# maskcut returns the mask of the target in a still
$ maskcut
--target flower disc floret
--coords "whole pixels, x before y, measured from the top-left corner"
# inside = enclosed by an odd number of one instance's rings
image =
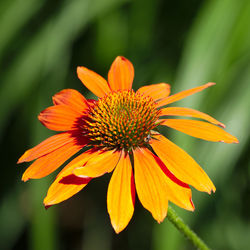
[[[156,127],[156,122],[158,119],[160,111],[156,109],[156,104],[151,97],[142,94],[137,92],[125,90],[123,91],[114,91],[101,98],[91,106],[88,113],[88,117],[86,125],[84,127],[85,132],[91,141],[91,144],[112,149],[124,149],[128,151],[133,148],[146,146],[150,137],[150,131]]]

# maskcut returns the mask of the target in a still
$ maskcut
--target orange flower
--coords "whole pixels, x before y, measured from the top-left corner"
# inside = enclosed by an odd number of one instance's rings
[[[64,131],[49,138],[23,154],[18,163],[36,160],[28,168],[23,175],[22,180],[41,178],[48,175],[83,148],[88,146],[88,150],[76,157],[62,169],[49,189],[44,201],[46,207],[59,203],[71,197],[85,187],[91,179],[113,171],[108,188],[107,199],[107,206],[113,228],[118,233],[126,227],[132,217],[134,210],[135,189],[141,203],[152,215],[158,222],[162,222],[167,214],[169,200],[184,209],[194,211],[194,206],[192,202],[190,185],[201,191],[210,193],[215,191],[215,187],[207,175],[202,169],[187,153],[157,132],[157,126],[167,126],[192,136],[210,141],[220,141],[228,143],[237,143],[238,139],[217,126],[225,127],[222,123],[206,114],[189,108],[171,107],[163,107],[169,104],[200,91],[215,84],[210,83],[169,96],[171,87],[166,83],[162,83],[141,87],[136,93],[131,89],[134,76],[134,68],[130,61],[123,57],[119,56],[114,61],[108,74],[108,82],[98,74],[84,67],[77,67],[78,76],[85,86],[97,96],[98,100],[86,100],[78,91],[71,89],[62,90],[53,97],[54,105],[41,112],[38,118],[45,127],[57,131]],[[199,118],[205,121],[179,119],[172,119],[171,116],[179,116]]]

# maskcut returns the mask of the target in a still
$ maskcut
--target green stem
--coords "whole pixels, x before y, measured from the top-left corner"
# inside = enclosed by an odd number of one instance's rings
[[[209,247],[190,229],[176,213],[173,208],[169,207],[168,209],[168,213],[167,217],[174,225],[179,231],[183,233],[186,238],[191,241],[191,242],[197,249],[204,250],[209,250]]]

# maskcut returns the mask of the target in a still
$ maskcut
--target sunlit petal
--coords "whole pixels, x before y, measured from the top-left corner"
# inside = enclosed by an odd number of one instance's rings
[[[42,142],[36,146],[28,150],[19,158],[18,163],[31,161],[35,159],[45,155],[49,153],[74,140],[76,139],[71,135],[73,134],[68,132],[64,132],[50,137]]]
[[[98,177],[106,173],[113,171],[119,160],[121,153],[118,151],[113,150],[110,150],[106,151],[100,151],[99,154],[94,157],[93,157],[82,167],[76,168],[73,172],[76,176],[81,177],[90,177],[95,178],[93,177]]]
[[[215,83],[210,82],[201,86],[186,90],[170,96],[163,99],[158,102],[157,106],[160,107],[164,106],[171,103],[175,102],[193,94],[201,91],[211,86],[215,85]]]
[[[155,101],[161,100],[160,99],[168,97],[170,93],[170,85],[166,83],[158,83],[160,84],[155,84],[144,86],[138,89],[138,91],[146,96],[148,96],[153,97],[151,98]]]
[[[191,195],[191,191],[188,185],[179,185],[175,182],[170,179],[165,173],[166,171],[166,167],[161,160],[147,149],[137,149],[134,154],[135,164],[135,180],[136,188],[138,196],[144,207],[150,211],[155,219],[160,222],[165,218],[167,211],[167,199],[179,206],[185,209],[192,211],[194,210],[194,206],[192,202]]]
[[[158,221],[159,223],[163,221],[167,214],[168,206],[168,191],[166,187],[165,175],[161,170],[150,153],[147,149],[138,148],[134,150],[134,160],[135,182],[136,190],[140,201],[145,208],[151,212],[154,219]]]
[[[134,77],[134,68],[132,64],[129,60],[124,57],[120,56],[116,57],[116,58],[112,64],[108,74],[108,81],[112,90],[131,90]]]
[[[43,125],[48,128],[52,130],[59,131],[75,130],[78,129],[77,123],[81,117],[81,112],[71,108],[70,106],[66,105],[57,105],[55,106],[51,106],[44,110],[39,114],[38,118]]]
[[[122,151],[121,157],[113,173],[108,187],[107,200],[107,208],[111,219],[111,223],[116,233],[118,233],[124,229],[127,225],[132,217],[134,210],[134,204],[133,200],[134,192],[134,181],[133,177],[132,168],[128,154],[126,154]]]
[[[187,134],[191,136],[199,138],[205,140],[217,142],[234,143],[238,143],[238,142],[237,138],[228,133],[221,128],[218,127],[209,123],[201,121],[190,120],[176,119],[165,119],[161,124],[161,125],[165,125]]]
[[[161,109],[160,118],[163,116],[182,116],[193,117],[203,119],[216,125],[218,125],[224,128],[225,128],[225,125],[212,117],[204,113],[193,109],[180,107],[169,107]]]
[[[210,193],[212,189],[215,193],[215,188],[212,182],[207,175],[197,163],[183,150],[163,136],[159,134],[154,136],[155,139],[151,139],[151,145],[153,149],[166,166],[176,177],[184,182],[189,184],[193,186],[200,191],[204,191]]]
[[[87,140],[84,146],[84,144],[78,144],[75,142],[71,142],[66,144],[52,152],[46,155],[39,158],[27,168],[22,177],[22,181],[26,181],[30,179],[36,179],[44,177],[48,175],[54,171],[59,167],[72,156],[75,154],[84,147],[87,143]]]
[[[84,165],[89,158],[94,156],[93,155],[93,151],[92,150],[88,150],[77,157],[73,160],[67,165],[64,168],[59,174],[56,178],[55,180],[50,187],[44,200],[44,205],[47,207],[61,202],[69,198],[78,192],[87,185],[87,183],[92,179],[90,178],[83,178],[75,177],[78,178],[78,183],[72,184],[66,184],[62,181],[64,177],[71,176],[74,168]]]
[[[62,105],[62,104],[71,106],[72,108],[82,112],[88,108],[87,100],[77,91],[73,89],[65,89],[61,91],[53,96],[52,98],[55,105]]]
[[[106,80],[98,74],[93,71],[88,69],[84,67],[77,67],[77,71],[78,77],[87,88],[98,97],[102,97],[106,94],[110,92],[110,89],[108,84]]]

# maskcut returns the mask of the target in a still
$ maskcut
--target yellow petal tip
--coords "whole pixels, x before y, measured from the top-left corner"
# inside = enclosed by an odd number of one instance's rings
[[[23,157],[20,157],[17,162],[17,164],[19,164],[23,162]]]
[[[215,186],[208,188],[208,190],[206,191],[210,196],[211,194],[216,192],[216,190]]]
[[[164,218],[159,220],[158,218],[157,220],[158,225],[159,224],[163,222],[166,216]]]
[[[30,179],[27,175],[27,174],[24,173],[22,176],[21,180],[25,182],[29,180]]]
[[[151,213],[153,217],[157,222],[158,223],[160,223],[158,224],[162,223],[167,216],[167,211],[166,211],[162,213],[154,214],[151,212]]]
[[[48,196],[46,196],[43,201],[43,205],[46,207],[54,205],[52,203],[48,201]]]
[[[28,156],[28,151],[27,151],[18,159],[17,164],[25,162]]]
[[[119,225],[119,222],[118,224],[111,221],[111,224],[116,234],[118,234],[126,228],[126,226],[123,226]]]
[[[86,70],[86,68],[82,66],[78,66],[77,68],[77,72],[78,78],[80,78],[80,74],[86,72],[85,68]]]
[[[230,136],[232,137],[226,140],[219,140],[219,142],[228,143],[233,143],[238,144],[239,142],[237,138],[233,136]]]
[[[233,142],[233,143],[238,144],[239,142],[239,141],[236,137],[234,141]]]
[[[43,204],[46,210],[54,204],[47,203],[45,202],[46,196],[43,202]]]
[[[113,228],[116,234],[118,234],[123,230],[118,227],[113,226]]]
[[[77,72],[78,74],[80,70],[83,70],[83,67],[82,66],[78,66],[77,68]]]

